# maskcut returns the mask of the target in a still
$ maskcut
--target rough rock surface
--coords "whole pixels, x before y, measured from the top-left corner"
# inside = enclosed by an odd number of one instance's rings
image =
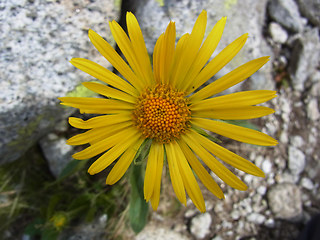
[[[305,87],[304,85],[308,78],[313,74],[319,63],[320,52],[319,29],[315,28],[311,29],[307,29],[303,34],[299,35],[297,39],[293,43],[293,48],[289,64],[288,70],[293,83],[293,87],[298,90],[302,91]]]
[[[272,212],[274,213],[277,218],[286,219],[292,220],[296,218],[301,217],[302,211],[302,206],[301,193],[298,187],[292,184],[288,183],[282,183],[284,184],[279,184],[272,187],[268,194],[268,202]]]
[[[258,1],[253,0],[233,1],[224,1],[208,0],[210,1],[172,0],[163,1],[164,6],[158,3],[162,1],[146,0],[144,1],[137,1],[136,14],[147,42],[148,51],[152,52],[156,40],[165,29],[169,21],[172,20],[176,22],[177,36],[178,37],[187,32],[191,32],[192,27],[200,12],[204,9],[208,12],[207,34],[212,29],[216,22],[224,16],[227,16],[227,23],[221,40],[214,54],[215,55],[235,39],[245,33],[249,33],[249,37],[244,47],[232,61],[214,77],[219,77],[248,61],[260,57],[272,54],[263,37],[261,27],[263,24],[265,17],[266,0]],[[265,65],[258,73],[254,74],[251,80],[246,82],[246,87],[257,89],[274,89],[271,78],[271,65]],[[239,89],[238,85],[235,89]]]
[[[51,133],[46,136],[40,140],[40,145],[47,161],[51,171],[55,177],[57,177],[61,174],[63,170],[72,159],[73,149],[71,146],[66,144],[66,139],[62,137],[60,137],[53,133]]]
[[[107,20],[117,19],[119,15],[120,4],[116,5],[114,0],[100,1],[42,1],[38,0],[28,1],[11,0],[0,2],[0,46],[1,50],[0,55],[1,70],[0,75],[0,163],[11,161],[16,159],[38,140],[52,129],[57,120],[61,119],[70,114],[58,104],[57,97],[64,96],[75,88],[81,81],[91,79],[87,74],[75,73],[75,68],[67,62],[73,57],[88,57],[93,60],[102,59],[90,44],[87,35],[87,31],[90,27],[105,37],[111,37],[107,30]],[[109,66],[105,60],[103,66]],[[80,95],[81,91],[73,93]]]
[[[178,239],[185,240],[189,240],[190,238],[179,233],[173,230],[168,229],[165,225],[164,227],[157,225],[153,224],[149,224],[133,239],[138,240],[150,240],[148,239],[161,240],[165,239],[168,240],[174,240]]]
[[[199,239],[203,239],[206,235],[210,233],[209,229],[212,222],[212,219],[210,214],[209,213],[205,213],[192,218],[191,225],[190,229],[191,233]]]
[[[271,0],[269,5],[268,6],[268,11],[271,18],[279,23],[284,27],[291,31],[295,32],[299,32],[303,29],[303,25],[302,21],[297,4],[294,0]]]
[[[272,53],[268,52],[260,43],[252,46],[250,50],[244,48],[243,55],[248,50],[251,59],[263,55],[273,55],[274,57],[268,65],[272,72],[274,82],[269,82],[277,86],[279,96],[265,105],[275,109],[275,113],[258,120],[253,120],[264,132],[279,140],[279,144],[274,147],[260,147],[229,141],[223,139],[223,146],[253,162],[266,173],[266,178],[258,178],[236,170],[232,170],[247,184],[248,190],[243,192],[233,189],[217,179],[218,183],[225,194],[225,200],[216,199],[210,192],[200,185],[207,207],[207,214],[201,215],[195,207],[187,201],[187,208],[177,203],[168,176],[162,178],[162,191],[160,204],[157,212],[151,212],[150,221],[144,230],[134,238],[139,239],[200,239],[203,235],[196,235],[192,227],[197,221],[202,216],[201,224],[206,227],[205,239],[215,240],[254,239],[264,240],[275,239],[287,240],[296,239],[298,235],[311,218],[320,212],[320,194],[319,190],[320,176],[320,111],[319,107],[320,90],[319,46],[318,27],[308,22],[303,25],[300,33],[296,33],[287,30],[288,39],[279,41],[276,36],[267,31],[270,27],[270,19],[265,18],[266,1],[238,1],[234,0],[220,1],[189,1],[185,0],[177,1],[170,0],[158,1],[145,0],[138,2],[137,13],[139,20],[142,24],[147,44],[151,53],[155,39],[164,29],[170,19],[175,20],[181,32],[190,30],[198,14],[203,8],[208,10],[209,21],[208,25],[213,26],[214,22],[224,15],[228,16],[227,26],[236,25],[234,29],[226,29],[223,38],[232,40],[242,33],[253,30],[250,34],[254,39],[270,46]],[[105,229],[105,221],[99,231],[95,227],[95,223],[76,226],[70,225],[76,232],[63,233],[61,239],[70,239],[64,236],[76,236],[80,239],[87,239],[109,237],[109,233]],[[237,20],[232,21],[232,13],[237,11],[249,14],[238,14]],[[130,237],[126,237],[126,232],[122,232],[124,239],[134,239],[133,232],[128,229]],[[282,26],[282,19],[271,21]],[[84,56],[89,45],[79,53]],[[244,60],[240,58],[234,63],[240,65]],[[239,23],[247,23],[240,28]],[[82,76],[79,70],[76,76]],[[0,82],[9,86],[8,82]],[[301,9],[301,15],[306,16]],[[95,56],[90,52],[90,58]],[[307,9],[311,12],[315,9]],[[2,198],[0,202],[7,200]],[[184,30],[182,25],[187,26]],[[308,39],[312,35],[312,40]]]
[[[297,3],[298,1],[299,8],[301,12],[301,16],[302,15],[308,18],[313,24],[318,26],[319,28],[320,26],[320,2],[317,0],[307,0],[309,1],[303,0],[298,0]]]

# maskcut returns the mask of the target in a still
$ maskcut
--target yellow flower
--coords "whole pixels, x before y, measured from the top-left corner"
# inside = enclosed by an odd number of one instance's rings
[[[145,201],[150,201],[154,211],[159,205],[161,178],[164,160],[167,159],[173,190],[181,203],[186,204],[186,192],[200,212],[205,212],[204,200],[196,179],[194,173],[211,192],[220,199],[224,198],[223,192],[198,159],[197,156],[224,182],[234,188],[245,191],[248,187],[220,162],[216,158],[238,169],[255,176],[264,177],[264,173],[252,163],[208,139],[199,129],[204,129],[235,140],[255,145],[272,146],[277,144],[276,140],[261,132],[227,123],[221,120],[233,120],[257,118],[273,113],[273,109],[256,105],[267,101],[275,97],[276,91],[263,90],[245,91],[211,98],[211,97],[248,78],[268,61],[270,57],[263,57],[250,61],[203,88],[199,88],[228,63],[245,44],[248,34],[244,34],[231,43],[209,62],[209,59],[219,42],[226,22],[225,16],[218,22],[203,42],[207,19],[206,10],[199,15],[191,33],[183,35],[175,45],[176,37],[175,22],[170,22],[165,32],[158,39],[154,48],[152,68],[141,30],[135,16],[130,12],[126,15],[128,36],[116,21],[109,22],[112,34],[126,60],[120,57],[112,47],[94,31],[89,30],[89,38],[98,51],[114,66],[123,77],[123,79],[105,68],[87,59],[74,58],[70,61],[74,66],[107,84],[107,85],[91,82],[84,82],[83,86],[107,98],[84,98],[66,97],[60,98],[62,104],[77,108],[83,113],[94,114],[104,114],[85,121],[78,118],[70,117],[69,122],[73,127],[90,130],[69,139],[68,144],[72,145],[91,144],[87,148],[73,155],[75,159],[87,159],[103,153],[91,166],[88,171],[92,175],[103,170],[118,159],[106,180],[106,184],[114,184],[123,176],[133,160],[139,148],[146,139],[152,140],[145,173],[144,188]]]

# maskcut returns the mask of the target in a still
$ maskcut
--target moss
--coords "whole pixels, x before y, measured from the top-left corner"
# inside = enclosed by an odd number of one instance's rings
[[[122,0],[114,0],[114,5],[117,10],[120,10],[121,8]]]
[[[29,139],[36,130],[38,127],[44,116],[42,115],[38,115],[35,120],[32,121],[27,125],[18,129],[17,131],[18,137],[19,135],[18,139],[16,139],[8,143],[8,146],[12,147],[17,150],[21,150],[21,151],[25,150],[25,148],[26,142],[25,144],[26,139]]]
[[[224,3],[224,7],[228,10],[233,7],[233,6],[237,4],[238,1],[236,0],[225,0]]]
[[[80,84],[76,86],[74,90],[71,91],[66,94],[66,97],[92,97],[97,95],[96,93],[88,89],[81,84]],[[95,80],[94,82],[96,82]]]
[[[165,5],[164,2],[164,0],[156,0],[157,3],[158,1],[159,6],[162,7]]]

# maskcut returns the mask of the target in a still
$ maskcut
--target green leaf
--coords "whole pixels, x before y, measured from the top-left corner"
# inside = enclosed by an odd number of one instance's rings
[[[225,120],[225,122],[235,125],[239,126],[244,127],[255,130],[260,131],[259,127],[256,125],[252,123],[247,120]]]
[[[25,234],[28,235],[32,237],[41,234],[42,228],[45,222],[44,219],[41,218],[37,218],[32,221],[32,222],[27,225],[24,231]]]
[[[82,161],[77,160],[73,160],[69,162],[59,175],[58,180],[61,180],[71,175],[76,172],[80,169],[85,165],[87,161],[85,160],[80,160]]]
[[[56,240],[58,238],[59,232],[53,228],[48,228],[44,229],[41,236],[41,240]]]
[[[135,156],[133,160],[134,164],[137,165],[142,164],[143,162],[147,157],[150,151],[150,149],[152,141],[151,139],[146,139],[141,145]]]
[[[130,224],[135,233],[138,233],[143,229],[147,222],[148,210],[149,209],[148,205],[145,200],[143,194],[143,182],[142,169],[142,165],[134,165],[134,163],[131,167],[130,181],[131,187],[131,195],[129,209],[129,218]]]
[[[197,132],[207,138],[214,142],[219,143],[221,143],[221,140],[210,135],[204,130],[200,128],[193,125],[192,128]]]

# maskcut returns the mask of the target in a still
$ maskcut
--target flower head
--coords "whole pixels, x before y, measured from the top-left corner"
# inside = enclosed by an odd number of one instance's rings
[[[248,62],[201,89],[199,88],[219,71],[238,53],[245,43],[248,35],[244,34],[231,43],[209,62],[209,60],[220,40],[226,21],[225,16],[218,22],[203,42],[207,19],[205,10],[199,16],[190,34],[183,35],[176,44],[175,22],[170,22],[166,30],[158,39],[154,48],[152,67],[139,24],[132,13],[127,13],[128,36],[115,20],[109,23],[112,34],[126,60],[120,57],[112,47],[94,31],[89,30],[89,38],[100,53],[116,68],[123,78],[118,76],[101,66],[87,59],[75,58],[70,61],[76,67],[107,84],[84,82],[83,86],[107,98],[84,98],[66,97],[60,98],[62,104],[77,108],[83,113],[102,114],[85,121],[79,118],[69,117],[69,123],[74,127],[88,130],[69,139],[68,144],[72,145],[91,144],[87,148],[73,155],[75,159],[87,159],[103,153],[91,166],[87,172],[94,175],[106,168],[118,158],[106,180],[106,184],[114,184],[123,176],[133,160],[143,142],[147,140],[152,141],[145,171],[144,194],[146,201],[150,200],[153,209],[158,209],[162,171],[165,159],[167,159],[171,181],[177,198],[186,205],[186,192],[199,210],[205,212],[204,200],[196,179],[194,173],[211,192],[219,198],[224,198],[223,192],[199,160],[197,156],[210,168],[212,172],[230,186],[240,190],[246,190],[247,186],[220,162],[222,161],[238,169],[255,176],[264,177],[264,173],[252,163],[207,138],[205,132],[198,129],[204,129],[235,140],[247,143],[266,146],[276,145],[277,141],[261,132],[227,123],[222,120],[233,120],[257,118],[273,113],[272,109],[256,105],[267,101],[275,97],[275,91],[259,90],[238,92],[222,96],[212,97],[249,77],[266,63],[270,57],[262,57]]]

